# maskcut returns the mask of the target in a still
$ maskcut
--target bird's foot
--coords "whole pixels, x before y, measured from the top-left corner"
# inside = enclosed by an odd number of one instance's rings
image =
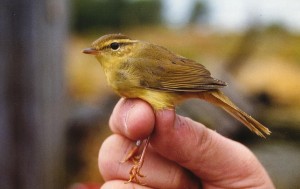
[[[142,178],[146,176],[144,174],[143,176],[140,172],[141,167],[142,167],[140,163],[138,161],[131,169],[129,173],[130,174],[130,178],[129,179],[126,183],[134,182],[142,185],[146,185],[142,183],[141,183],[139,179],[139,177]]]
[[[140,156],[135,155],[139,152],[140,147],[142,143],[142,141],[140,140],[138,140],[135,145],[127,154],[124,159],[119,162],[124,163],[131,160],[132,161],[135,163],[136,162],[139,160]]]

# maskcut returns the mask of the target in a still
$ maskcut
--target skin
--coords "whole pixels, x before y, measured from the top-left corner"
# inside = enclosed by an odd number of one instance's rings
[[[102,175],[106,182],[103,184],[102,189],[117,188],[194,188],[214,188],[265,188],[272,189],[274,186],[267,173],[263,167],[251,151],[240,143],[228,139],[198,123],[188,118],[177,115],[173,110],[162,110],[154,112],[152,108],[148,103],[138,99],[126,99],[122,98],[116,106],[110,118],[110,127],[114,134],[107,138],[101,147],[99,154],[99,168]],[[141,182],[147,184],[147,187],[140,184],[133,183],[123,184],[128,178],[128,171],[132,165],[130,162],[120,163],[120,161],[133,146],[133,141],[149,136],[152,132],[150,143],[143,168],[141,169],[141,173],[147,173],[147,177],[141,178]]]

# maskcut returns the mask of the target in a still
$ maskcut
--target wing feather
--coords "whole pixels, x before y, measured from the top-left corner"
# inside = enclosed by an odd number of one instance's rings
[[[143,74],[140,78],[140,86],[155,90],[171,91],[192,92],[197,92],[216,89],[226,86],[226,83],[220,80],[213,78],[208,70],[202,65],[194,61],[174,54],[168,50],[162,47],[154,45],[149,49],[145,49],[136,56],[129,60],[130,62],[134,62],[136,69],[141,70]],[[147,52],[151,51],[153,56],[155,51],[155,57],[147,56]],[[152,57],[147,59],[146,57]]]

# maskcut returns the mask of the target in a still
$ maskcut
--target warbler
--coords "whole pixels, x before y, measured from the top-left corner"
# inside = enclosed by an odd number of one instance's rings
[[[226,86],[226,83],[218,79],[213,78],[210,73],[204,66],[197,62],[176,54],[161,46],[143,41],[132,39],[122,34],[109,34],[101,37],[92,43],[91,47],[84,49],[83,53],[94,55],[100,63],[106,76],[108,83],[116,93],[123,97],[132,98],[139,98],[145,100],[153,107],[154,111],[165,109],[172,109],[183,100],[190,98],[198,98],[211,103],[223,109],[242,123],[253,132],[262,137],[271,133],[269,129],[264,126],[246,113],[237,107],[220,89]],[[130,171],[130,177],[128,182],[134,181],[139,182],[138,178],[143,176],[140,171],[144,161],[144,155],[149,142],[148,136],[142,155]],[[129,153],[125,159],[125,161],[132,159],[141,143],[139,142],[136,148]]]

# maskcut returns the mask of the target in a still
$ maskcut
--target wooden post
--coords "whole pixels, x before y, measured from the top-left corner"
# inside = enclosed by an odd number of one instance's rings
[[[65,101],[64,76],[63,72],[64,66],[64,47],[66,39],[67,23],[67,11],[66,0],[1,0],[0,13],[0,129],[0,188],[11,189],[25,189],[42,188],[44,189],[63,188],[64,168],[64,156],[65,106]]]

